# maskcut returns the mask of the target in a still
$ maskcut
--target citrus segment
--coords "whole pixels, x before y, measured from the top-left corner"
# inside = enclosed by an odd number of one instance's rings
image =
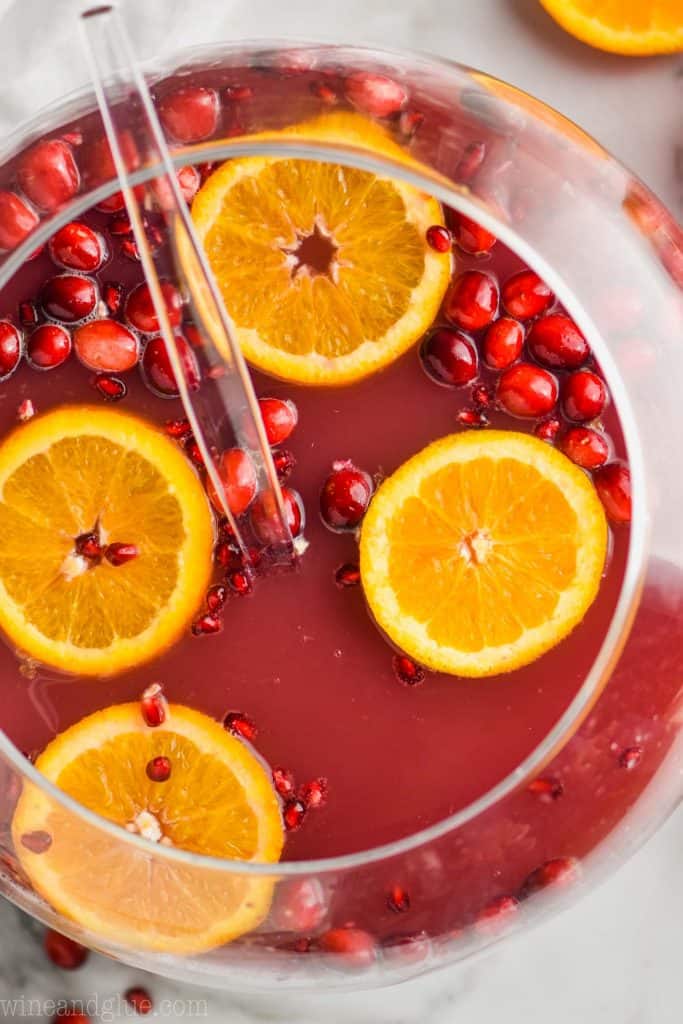
[[[36,767],[58,787],[89,810],[150,840],[149,853],[105,832],[58,805],[43,791],[30,784],[20,799],[12,825],[14,843],[22,865],[37,891],[59,912],[107,939],[131,947],[180,953],[201,951],[228,941],[258,925],[268,911],[274,881],[181,863],[159,856],[153,844],[160,842],[200,854],[245,861],[277,862],[283,845],[283,830],[278,800],[265,767],[247,747],[208,716],[182,706],[171,704],[166,722],[152,730],[144,722],[138,703],[110,707],[89,716],[59,735],[36,760]],[[145,768],[156,757],[167,757],[171,770],[166,782],[150,782]],[[49,845],[40,853],[28,848],[22,837],[37,833],[49,836]]]
[[[540,0],[541,4],[560,26],[578,39],[596,48],[626,55],[648,55],[683,50],[683,18],[680,0]]]
[[[597,594],[606,553],[607,529],[602,507],[589,478],[563,455],[535,437],[511,432],[487,431],[482,434],[458,434],[437,441],[406,462],[380,487],[364,520],[361,536],[361,575],[366,598],[379,625],[399,648],[433,669],[462,676],[493,675],[526,665],[557,643],[579,623]]]

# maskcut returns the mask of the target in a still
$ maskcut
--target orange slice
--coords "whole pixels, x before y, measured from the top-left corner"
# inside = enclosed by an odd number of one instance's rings
[[[581,621],[598,591],[606,554],[607,528],[601,504],[589,477],[558,451],[533,436],[503,430],[465,433],[442,438],[410,459],[379,487],[363,523],[361,537],[361,578],[367,600],[379,626],[400,649],[435,670],[462,676],[489,676],[528,664],[560,641]]]
[[[212,518],[202,484],[183,454],[160,431],[131,415],[103,408],[64,407],[20,425],[0,446],[0,626],[23,655],[65,671],[89,675],[107,675],[142,663],[169,646],[187,626],[202,599],[211,570]],[[113,566],[104,558],[96,564],[79,555],[75,539],[97,528],[103,544],[118,542],[136,545],[138,556],[125,564]]]
[[[560,26],[578,39],[596,48],[624,55],[648,55],[683,51],[683,11],[680,0],[540,0],[541,4]]]
[[[137,703],[113,706],[84,718],[52,741],[36,761],[36,766],[49,780],[89,810],[150,840],[148,852],[104,831],[68,812],[34,785],[24,788],[11,827],[19,860],[36,890],[60,913],[106,940],[134,948],[179,953],[197,952],[222,944],[257,926],[269,910],[273,880],[236,873],[173,862],[158,855],[158,842],[218,858],[272,863],[279,859],[284,839],[279,803],[267,770],[247,746],[206,715],[183,706],[171,705],[165,723],[153,729],[145,725]],[[171,771],[166,782],[149,781],[145,768],[155,757],[168,757]]]
[[[412,346],[434,319],[450,279],[451,255],[431,250],[424,237],[430,225],[444,223],[440,203],[404,182],[364,171],[312,160],[251,157],[228,160],[211,175],[194,200],[191,213],[247,360],[273,376],[304,383],[335,385],[356,381],[384,367]],[[281,140],[297,136],[338,145],[350,145],[387,155],[405,164],[412,161],[379,127],[352,113],[331,114],[283,132],[252,137]]]

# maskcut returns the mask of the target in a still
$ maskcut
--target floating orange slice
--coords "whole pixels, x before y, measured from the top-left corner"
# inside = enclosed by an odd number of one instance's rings
[[[683,10],[680,0],[540,0],[541,4],[562,27],[578,39],[596,48],[624,55],[647,55],[676,52],[683,49]]]

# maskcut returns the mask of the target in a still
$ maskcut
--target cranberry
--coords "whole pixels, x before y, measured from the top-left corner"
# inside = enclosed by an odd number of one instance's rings
[[[70,200],[78,191],[80,184],[80,175],[70,147],[60,139],[40,141],[24,154],[19,163],[17,173],[20,186],[27,197],[39,208],[46,211],[52,211]]]
[[[147,726],[152,727],[157,727],[165,722],[168,714],[168,705],[163,693],[163,689],[159,683],[153,683],[144,690],[141,696],[141,710],[142,716]]]
[[[423,667],[405,655],[396,654],[393,658],[393,666],[394,672],[399,681],[407,686],[417,686],[424,682],[425,678],[425,671]]]
[[[335,581],[338,587],[343,589],[360,585],[360,569],[358,565],[354,563],[345,563],[338,567],[335,573]]]
[[[452,243],[451,235],[448,229],[444,226],[436,224],[429,227],[426,233],[426,240],[430,248],[440,253],[445,253],[450,252]]]
[[[184,199],[189,205],[199,189],[201,182],[201,177],[197,168],[192,165],[187,165],[177,170],[176,175],[179,188]]]
[[[129,370],[135,366],[139,359],[139,342],[137,336],[123,325],[112,319],[104,318],[86,323],[76,329],[73,337],[75,353],[81,363],[95,372],[114,373],[121,373]]]
[[[421,346],[420,353],[423,367],[430,378],[440,384],[448,386],[464,386],[477,376],[477,353],[473,341],[462,332],[446,327],[432,330],[425,338]]]
[[[574,857],[563,857],[546,861],[543,865],[532,872],[525,881],[520,891],[520,898],[526,898],[539,891],[549,887],[560,888],[573,883],[579,879],[581,873],[580,864]]]
[[[286,449],[279,449],[272,453],[273,464],[280,483],[284,483],[290,476],[296,466],[296,460],[292,452]]]
[[[451,210],[449,220],[454,240],[463,251],[475,255],[482,255],[490,252],[497,240],[493,234],[473,220],[458,211]]]
[[[474,177],[481,167],[486,155],[486,143],[478,141],[473,141],[466,146],[455,170],[454,176],[455,180],[464,183],[469,183]]]
[[[66,970],[74,970],[81,966],[86,960],[89,954],[88,949],[72,939],[52,929],[47,928],[45,932],[44,939],[44,948],[49,959],[57,966]]]
[[[374,964],[377,955],[376,942],[372,935],[366,931],[353,927],[333,928],[324,933],[318,941],[320,949],[325,953],[334,954],[334,965],[348,969],[361,969],[370,967]]]
[[[251,594],[253,587],[253,581],[251,573],[246,569],[235,569],[228,573],[226,577],[226,582],[231,591],[238,596],[242,597]]]
[[[498,287],[493,277],[481,271],[469,270],[457,277],[449,289],[444,302],[444,312],[448,320],[464,330],[477,330],[487,326],[494,320],[498,306]]]
[[[153,391],[163,397],[176,397],[178,393],[177,383],[166,348],[163,338],[155,337],[148,342],[143,355],[142,364],[143,377],[148,387]],[[186,382],[190,390],[198,390],[200,382],[200,372],[196,357],[187,341],[183,335],[176,334],[175,339],[178,352],[184,371]]]
[[[104,551],[104,556],[111,565],[115,567],[121,566],[135,559],[139,556],[139,550],[135,544],[122,542],[116,542],[108,545]]]
[[[97,289],[93,280],[87,277],[77,274],[64,274],[49,279],[42,288],[41,295],[41,304],[46,314],[53,319],[68,323],[73,323],[82,320],[92,314],[97,304],[98,298]]]
[[[594,474],[595,486],[609,519],[615,524],[625,524],[631,522],[632,510],[630,473],[627,467],[615,461],[600,468]]]
[[[340,463],[333,466],[333,471],[324,483],[320,499],[320,510],[323,521],[328,528],[337,531],[353,529],[358,526],[368,507],[373,491],[373,484],[370,476],[350,463]]]
[[[387,905],[388,909],[395,913],[406,913],[410,908],[410,899],[408,893],[402,886],[395,884],[392,887],[387,896]]]
[[[602,413],[607,399],[607,393],[603,382],[597,374],[588,370],[580,370],[573,373],[564,381],[563,390],[563,408],[568,418],[581,422],[595,419]]]
[[[474,924],[475,930],[484,935],[496,935],[506,927],[518,911],[519,902],[514,896],[503,896],[494,900],[480,911],[477,915]]]
[[[19,196],[12,192],[0,190],[0,247],[4,250],[11,250],[17,247],[31,232],[39,222],[37,214]]]
[[[159,783],[166,782],[170,777],[172,768],[169,758],[165,756],[155,756],[146,764],[146,773],[150,781]]]
[[[548,803],[552,803],[561,797],[564,792],[564,787],[560,781],[552,778],[536,778],[529,783],[527,787],[529,793],[537,797],[541,802]]]
[[[559,432],[561,425],[561,421],[554,417],[543,421],[536,426],[534,430],[535,436],[542,440],[552,444],[555,440]]]
[[[609,445],[605,436],[593,429],[579,426],[570,429],[561,440],[559,447],[573,462],[585,469],[594,469],[604,464],[609,456]]]
[[[638,766],[642,758],[643,752],[642,746],[636,745],[624,749],[620,754],[618,762],[621,767],[628,771],[632,770]]]
[[[520,363],[505,370],[498,381],[497,398],[501,406],[511,415],[522,418],[535,418],[548,414],[555,406],[558,396],[558,388],[556,378],[546,370],[529,363]]]
[[[160,330],[160,324],[155,309],[151,293],[148,284],[144,282],[134,288],[129,295],[126,302],[124,312],[126,319],[131,326],[144,334],[154,334]],[[182,320],[182,301],[177,288],[171,282],[161,282],[161,290],[164,300],[169,321],[172,327],[178,327]]]
[[[251,742],[256,738],[258,730],[253,720],[248,716],[240,712],[230,712],[224,717],[223,724],[226,729],[234,735]]]
[[[80,155],[80,160],[84,178],[88,186],[94,187],[106,183],[114,183],[118,177],[109,142],[104,135],[83,146]],[[119,146],[127,171],[133,171],[140,166],[140,155],[131,132],[125,129],[118,133]],[[125,209],[125,202],[122,193],[119,190],[97,204],[97,209],[109,213]],[[136,196],[142,201],[145,195],[144,185],[135,187]]]
[[[299,799],[307,810],[316,809],[322,807],[326,803],[328,794],[328,780],[323,777],[319,777],[304,784],[300,787],[299,794]]]
[[[287,769],[279,767],[274,767],[272,773],[273,783],[278,794],[285,799],[293,796],[295,792],[295,782],[293,773]]]
[[[510,315],[520,320],[526,320],[538,316],[546,311],[554,301],[554,294],[536,273],[527,269],[512,275],[504,284],[501,291],[501,298],[503,306]]]
[[[51,834],[43,830],[36,830],[34,831],[22,833],[20,837],[20,842],[23,847],[33,853],[39,855],[46,852],[52,844],[52,838]]]
[[[226,602],[228,595],[227,588],[221,583],[211,586],[207,592],[206,599],[206,605],[209,613],[216,614],[222,610]]]
[[[336,104],[338,98],[336,92],[328,83],[322,82],[312,82],[310,85],[310,92],[315,96],[326,106],[332,106]]]
[[[265,429],[266,435],[269,445],[274,446],[281,444],[290,436],[297,424],[298,418],[298,411],[293,401],[276,398],[259,398],[259,406]]]
[[[99,269],[103,262],[106,254],[105,247],[100,235],[85,224],[73,221],[60,228],[48,243],[48,248],[51,258],[57,265],[67,269],[92,273]]]
[[[158,110],[161,121],[167,134],[180,143],[192,143],[207,139],[215,133],[218,124],[219,100],[217,93],[212,89],[200,86],[190,86],[178,89],[164,97],[158,104]]]
[[[42,324],[33,331],[27,343],[27,359],[34,368],[45,370],[53,369],[63,364],[70,354],[72,345],[70,334],[62,327],[55,324]]]
[[[153,1001],[147,990],[141,987],[132,987],[124,992],[124,1000],[138,1015],[147,1015],[153,1010]]]
[[[223,625],[222,621],[219,615],[213,612],[209,612],[199,617],[192,625],[191,629],[193,636],[205,636],[218,634],[222,631]]]
[[[242,102],[252,98],[253,94],[253,90],[248,86],[237,84],[231,84],[225,88],[224,93],[225,99],[231,102]]]
[[[276,544],[282,540],[276,518],[275,499],[271,492],[267,491],[257,497],[252,507],[250,518],[252,527],[259,541],[264,545]],[[284,520],[292,537],[296,538],[301,532],[305,523],[305,511],[300,495],[294,489],[284,486],[281,490],[283,504]]]
[[[21,334],[13,324],[6,320],[0,320],[0,381],[6,380],[17,368],[21,359],[23,346]]]
[[[523,348],[524,340],[524,329],[518,321],[508,317],[501,317],[489,326],[483,340],[483,351],[484,359],[489,367],[499,370],[505,369],[512,365],[520,356]]]
[[[302,801],[294,798],[287,801],[284,806],[282,813],[285,829],[290,832],[298,830],[302,825],[306,815],[306,808]]]
[[[590,353],[589,345],[570,317],[560,314],[549,314],[535,322],[529,331],[528,344],[531,354],[541,363],[550,367],[568,369],[575,369],[584,362]]]
[[[216,469],[221,481],[224,499],[233,515],[240,516],[245,512],[255,497],[257,488],[257,477],[253,462],[248,453],[239,448],[232,448],[222,453],[216,465]],[[220,514],[223,510],[223,506],[210,478],[207,482],[207,488],[212,504]]]
[[[324,892],[321,883],[313,877],[292,880],[278,886],[269,918],[269,924],[273,930],[309,933],[316,931],[324,920],[327,910]]]
[[[407,93],[403,86],[394,80],[384,75],[362,72],[358,72],[351,75],[346,79],[344,88],[347,99],[356,107],[363,112],[375,117],[388,117],[400,112],[407,100]]]

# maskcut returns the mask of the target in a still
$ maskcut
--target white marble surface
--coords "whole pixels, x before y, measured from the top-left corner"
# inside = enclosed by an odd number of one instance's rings
[[[231,996],[181,988],[94,956],[80,971],[67,975],[46,962],[40,947],[40,929],[6,904],[0,904],[0,997],[97,999],[106,1016],[112,999],[134,982],[146,984],[157,1000],[205,998],[208,1024],[278,1021],[288,1024],[483,1024],[501,1018],[508,1024],[595,1024],[607,1020],[625,1024],[679,1024],[681,1017],[681,922],[683,918],[683,816],[679,812],[631,862],[597,892],[541,929],[459,970],[438,973],[395,989],[349,996]],[[533,0],[282,0],[128,0],[128,15],[147,54],[165,46],[222,38],[264,36],[364,42],[432,51],[483,68],[536,94],[587,128],[646,180],[683,219],[682,125],[683,57],[631,60],[598,54],[562,34]],[[78,62],[66,59],[74,43],[67,13],[79,5],[73,0],[21,0],[0,31],[2,53],[0,130],[9,125],[30,105],[79,81]],[[184,1004],[179,1003],[172,1016],[182,1016]]]

